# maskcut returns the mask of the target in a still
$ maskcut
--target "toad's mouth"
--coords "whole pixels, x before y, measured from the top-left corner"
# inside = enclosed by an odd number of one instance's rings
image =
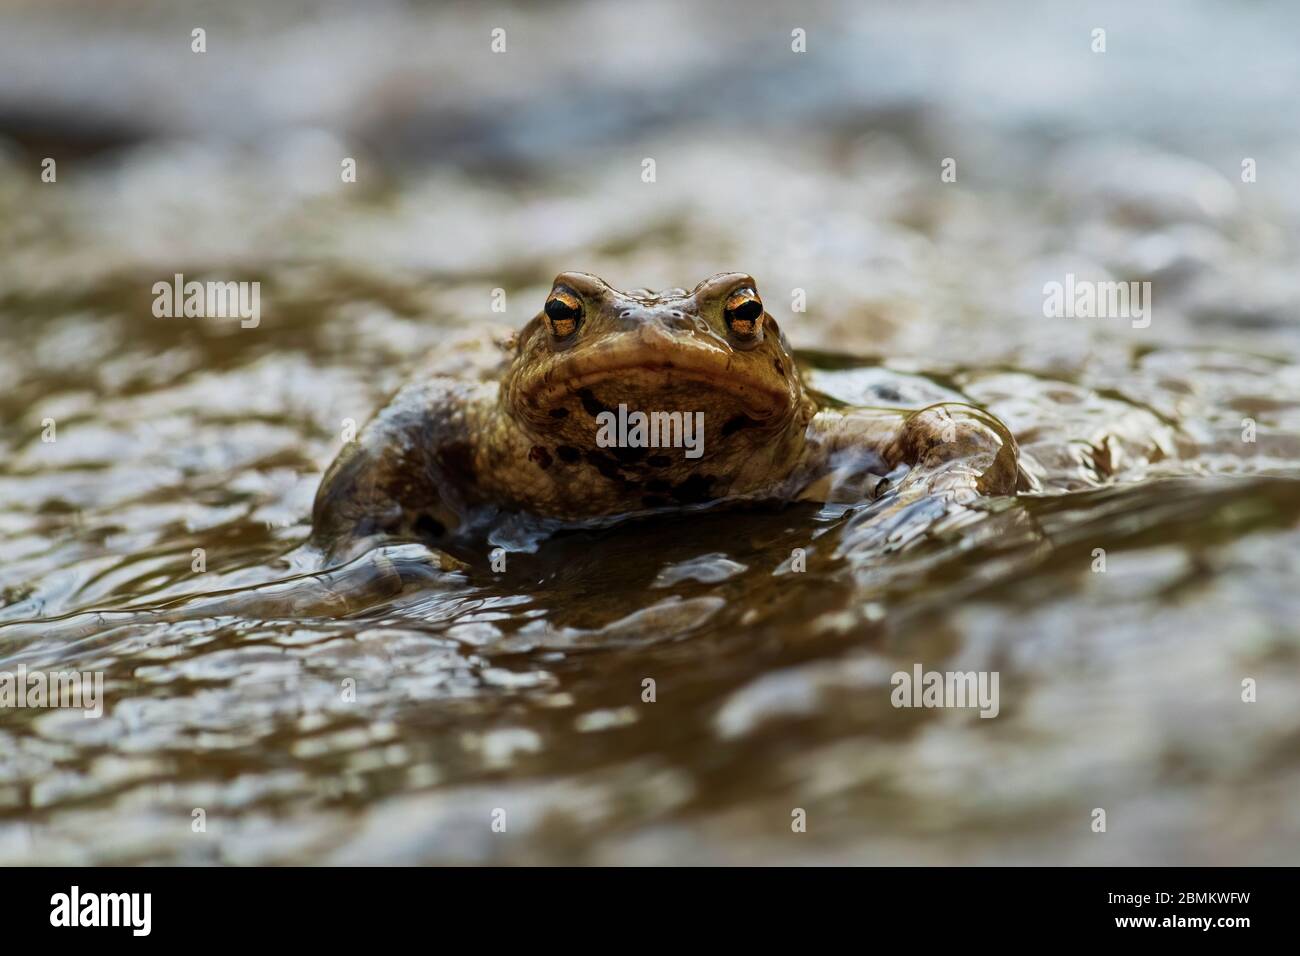
[[[760,357],[744,355],[738,362],[733,356],[700,349],[677,349],[665,355],[629,354],[603,348],[586,355],[564,356],[539,377],[527,395],[529,405],[545,411],[564,406],[597,392],[603,404],[627,400],[629,405],[650,406],[659,398],[662,406],[704,405],[728,398],[758,424],[782,418],[793,406],[795,396],[789,383],[774,374],[765,379],[753,374]]]

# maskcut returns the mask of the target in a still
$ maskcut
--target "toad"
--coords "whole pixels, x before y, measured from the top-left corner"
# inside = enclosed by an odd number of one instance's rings
[[[618,291],[594,275],[568,271],[557,277],[539,313],[516,334],[478,340],[435,357],[435,365],[405,385],[334,461],[319,487],[313,510],[314,534],[332,547],[378,535],[437,543],[473,525],[475,515],[509,512],[576,521],[694,508],[735,500],[856,503],[882,497],[942,496],[956,500],[1015,493],[1018,451],[1004,424],[975,406],[949,402],[915,410],[841,407],[810,392],[779,324],[765,308],[753,277],[739,273],[717,274],[691,289]]]

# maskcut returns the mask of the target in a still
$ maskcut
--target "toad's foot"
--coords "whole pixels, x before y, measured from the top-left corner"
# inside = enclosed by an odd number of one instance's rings
[[[944,402],[910,413],[886,409],[859,408],[819,412],[810,429],[805,474],[810,477],[800,492],[801,499],[848,503],[874,499],[890,490],[890,480],[882,480],[885,475],[902,483],[892,490],[910,500],[928,494],[963,503],[980,497],[1015,493],[1018,478],[1017,447],[1008,429],[997,418],[970,405]]]
[[[976,497],[1014,494],[1018,480],[1018,452],[1013,436],[1004,424],[993,416],[973,406],[954,403],[943,403],[919,410],[908,416],[882,455],[890,465],[905,464],[911,468],[899,491],[922,485],[926,493],[939,495],[966,503]]]
[[[869,462],[862,449],[875,449],[876,468],[887,470],[891,478],[901,476],[893,486],[888,480],[856,485],[872,491],[857,498],[872,502],[851,520],[845,532],[843,550],[867,555],[896,550],[923,536],[941,522],[974,520],[977,516],[969,507],[985,497],[1014,494],[1019,478],[1017,447],[1009,431],[998,419],[974,407],[957,403],[940,403],[909,414],[859,408],[839,417],[824,434],[829,445],[836,447],[828,462],[843,477],[854,468],[853,449],[858,449],[857,468]],[[853,489],[855,482],[841,483],[840,492]]]

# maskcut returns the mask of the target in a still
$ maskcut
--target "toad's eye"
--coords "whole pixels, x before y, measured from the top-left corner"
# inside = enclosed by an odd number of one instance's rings
[[[760,329],[763,312],[763,305],[756,292],[749,288],[743,288],[732,293],[725,302],[724,315],[728,329],[739,338],[748,339],[755,337]]]
[[[555,288],[547,299],[544,309],[544,321],[551,334],[557,338],[563,338],[573,334],[576,330],[582,317],[582,304],[580,299],[567,289]]]

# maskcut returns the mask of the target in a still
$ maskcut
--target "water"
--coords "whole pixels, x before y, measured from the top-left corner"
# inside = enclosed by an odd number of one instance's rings
[[[1299,157],[1288,8],[1184,4],[1153,49],[1152,22],[1121,6],[1027,22],[1012,9],[800,8],[811,39],[806,61],[786,53],[792,15],[771,6],[741,20],[676,6],[531,5],[489,14],[392,5],[362,19],[333,4],[210,19],[207,61],[188,54],[189,14],[139,11],[81,25],[34,7],[5,13],[0,134],[0,669],[103,671],[105,717],[25,709],[0,712],[0,863],[633,862],[1297,863],[1300,677],[1300,341],[1294,272],[1300,216],[1285,174]],[[689,285],[724,268],[750,271],[824,396],[917,406],[952,397],[983,403],[1015,430],[1035,491],[956,512],[915,510],[882,533],[875,506],[726,508],[539,536],[527,520],[497,530],[511,547],[506,572],[403,545],[367,554],[322,583],[305,548],[311,499],[348,418],[362,423],[432,350],[487,321],[522,325],[561,269],[594,271],[620,287]],[[153,318],[151,286],[173,276],[262,281],[262,322]],[[999,715],[892,707],[891,674],[924,668],[999,672]],[[1152,281],[1152,320],[1044,318],[1042,286],[1067,276]],[[574,22],[596,38],[586,67],[532,49],[562,50]],[[497,61],[479,47],[499,14],[512,51]],[[1104,58],[1087,52],[1093,17],[1110,33]],[[95,30],[97,57],[72,60],[83,29]],[[43,156],[58,157],[57,185],[33,178]],[[358,183],[339,182],[339,157],[356,155]],[[1259,182],[1239,181],[1243,155],[1259,160]],[[957,158],[958,182],[939,182],[940,159]],[[641,182],[643,158],[657,159],[657,182]],[[1089,828],[1096,807],[1107,809],[1107,834]],[[507,313],[491,312],[492,289],[505,289]],[[258,604],[228,593],[258,585]]]

